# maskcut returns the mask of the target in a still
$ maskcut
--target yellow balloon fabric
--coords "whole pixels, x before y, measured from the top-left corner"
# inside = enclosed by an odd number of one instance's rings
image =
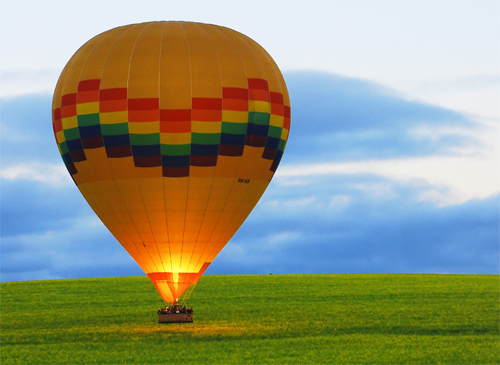
[[[290,127],[290,101],[282,74],[268,53],[254,41],[242,34],[221,26],[189,22],[167,22],[163,21],[129,25],[112,29],[91,39],[76,52],[63,70],[56,87],[53,99],[53,129],[60,153],[74,181],[87,201],[106,226],[150,278],[165,301],[174,302],[191,284],[195,283],[248,216],[264,192],[274,174],[284,151]]]

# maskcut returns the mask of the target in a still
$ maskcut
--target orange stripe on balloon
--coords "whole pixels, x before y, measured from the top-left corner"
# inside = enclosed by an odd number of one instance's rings
[[[129,122],[146,122],[159,121],[159,111],[157,110],[129,110],[128,113],[128,118]]]
[[[95,102],[99,101],[99,91],[97,90],[93,90],[95,91],[90,91],[78,92],[77,97],[77,103],[82,103]]]
[[[99,104],[99,111],[104,113],[107,112],[114,112],[125,111],[127,110],[127,106],[128,104],[126,99],[122,100],[101,100]]]
[[[61,108],[61,116],[62,118],[66,118],[76,116],[77,113],[76,108],[76,104],[71,105],[63,106]]]
[[[222,120],[222,110],[199,110],[193,109],[192,114],[192,120],[195,121],[205,121],[209,122],[220,121]]]
[[[186,133],[191,132],[191,122],[189,121],[160,121],[160,132],[163,133]]]
[[[190,121],[191,119],[191,109],[175,109],[171,110],[167,109],[161,109],[160,112],[160,121]]]
[[[235,99],[224,99],[223,102],[223,110],[232,111],[241,111],[245,112],[248,111],[248,99],[243,100]]]
[[[271,106],[271,114],[280,116],[284,116],[284,105],[282,104],[278,104],[272,103]]]
[[[62,130],[63,130],[62,121],[61,119],[56,119],[53,124],[54,132],[56,133]]]
[[[257,89],[250,89],[249,92],[249,100],[260,101],[268,101],[270,100],[269,93],[267,90]]]

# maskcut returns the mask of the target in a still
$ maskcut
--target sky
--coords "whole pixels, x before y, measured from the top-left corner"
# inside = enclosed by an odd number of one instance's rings
[[[1,281],[12,281],[138,275],[145,275],[96,217],[71,180],[58,153],[51,126],[51,97],[59,75],[71,55],[90,38],[116,26],[155,20],[185,20],[222,25],[240,31],[257,41],[271,54],[284,74],[291,98],[292,120],[290,136],[284,157],[271,184],[254,211],[208,269],[207,274],[422,273],[500,274],[499,258],[500,136],[500,3],[496,1],[373,1],[244,1],[53,1],[0,0],[0,95]]]

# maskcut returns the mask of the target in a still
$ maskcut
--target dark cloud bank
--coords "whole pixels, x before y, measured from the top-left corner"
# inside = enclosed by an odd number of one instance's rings
[[[456,127],[475,128],[476,124],[458,113],[453,111],[414,101],[406,100],[392,90],[366,81],[319,73],[293,73],[286,76],[292,103],[292,130],[286,156],[287,160],[297,163],[314,161],[321,162],[336,160],[356,160],[369,158],[387,158],[413,156],[423,156],[446,152],[452,147],[476,143],[472,139],[450,135],[436,139],[424,139],[416,137],[412,131],[417,127],[431,128],[452,126]]]
[[[416,198],[425,185],[401,185],[370,175],[334,175],[311,179],[306,185],[279,185],[273,182],[255,210],[208,270],[207,274],[328,273],[462,273],[499,274],[499,196],[443,207]],[[366,81],[325,74],[301,72],[285,74],[293,103],[292,132],[282,164],[287,165],[331,161],[353,161],[361,159],[446,154],[454,147],[477,143],[471,139],[455,136],[425,139],[415,137],[411,132],[416,126],[435,127],[456,126],[472,129],[477,127],[474,122],[453,111],[404,99],[392,91]],[[49,184],[32,181],[3,179],[1,189],[1,263],[2,281],[110,276],[143,275],[140,269],[99,221],[74,186],[53,187]],[[50,116],[51,97],[46,94],[1,100],[2,122],[1,151],[3,168],[20,163],[62,163],[53,139]],[[366,186],[385,186],[388,194],[373,194]]]
[[[281,213],[279,204],[271,207],[266,201],[253,212],[251,218],[235,236],[213,265],[211,272],[216,273],[227,271],[238,273],[255,272],[262,273],[471,273],[489,274],[498,273],[498,239],[499,235],[498,214],[498,196],[483,200],[472,201],[459,205],[440,208],[429,202],[420,202],[415,199],[415,189],[394,185],[391,197],[374,197],[368,192],[359,191],[355,186],[357,182],[364,184],[383,184],[387,182],[375,177],[344,178],[325,179],[322,184],[330,184],[328,188],[314,192],[315,198],[309,208],[297,209],[291,213]],[[349,197],[349,203],[344,205],[341,200],[337,205],[331,197],[332,191],[342,191],[345,197]],[[294,187],[293,192],[299,197],[311,195],[316,186],[309,186],[301,190]],[[284,198],[286,191],[275,189],[269,190],[268,200]]]

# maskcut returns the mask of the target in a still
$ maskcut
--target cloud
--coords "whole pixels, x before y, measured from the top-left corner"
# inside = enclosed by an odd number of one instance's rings
[[[12,98],[22,96],[28,94],[47,94],[56,87],[54,81],[58,78],[60,71],[53,69],[49,69],[29,70],[25,69],[21,71],[20,70],[2,71],[0,74],[0,79],[2,84],[0,90],[0,98]]]
[[[284,191],[285,187],[277,187],[269,192],[271,196],[260,205],[210,267],[208,273],[217,274],[227,271],[238,273],[278,274],[293,273],[371,273],[394,272],[423,273],[466,273],[499,274],[499,253],[498,242],[499,230],[498,195],[489,198],[441,208],[429,202],[418,201],[414,194],[418,187],[410,188],[398,184],[388,187],[386,181],[378,177],[348,179],[344,176],[329,181],[329,188],[323,180],[323,189],[306,189],[302,192],[293,191],[297,195],[307,194],[310,205],[301,204],[300,213],[288,211],[290,194]],[[364,189],[367,184],[374,189]]]
[[[1,276],[2,281],[36,280],[112,276],[143,275],[142,271],[129,255],[109,233],[96,217],[90,214],[65,220],[65,227],[59,227],[55,230],[50,229],[5,237],[2,239]]]
[[[297,72],[285,74],[291,97],[293,121],[287,153],[287,158],[296,162],[344,160],[354,160],[365,159],[368,155],[372,158],[390,158],[408,156],[427,156],[448,151],[456,148],[478,143],[469,133],[480,126],[477,123],[454,111],[406,99],[392,90],[367,81],[313,72]],[[439,134],[430,134],[421,131],[428,130],[439,130]]]
[[[60,229],[65,229],[68,224],[68,220],[75,219],[84,214],[93,214],[90,208],[80,194],[77,188],[73,185],[64,186],[40,183],[32,180],[2,180],[1,219],[1,231],[2,237],[14,236]]]
[[[500,108],[499,104],[500,94],[500,75],[496,74],[479,74],[461,78],[442,78],[435,80],[422,82],[411,91],[424,101],[431,101],[436,105],[443,107],[453,108],[463,113],[479,115],[479,116],[488,117],[500,118]]]
[[[63,185],[73,183],[71,178],[70,178],[66,169],[63,164],[33,164],[20,164],[0,169],[0,178],[7,180],[27,180],[57,184],[57,185],[62,184]]]
[[[366,81],[319,73],[296,72],[285,75],[292,99],[292,127],[289,143],[278,172],[255,210],[208,270],[209,274],[258,273],[421,272],[498,273],[499,201],[497,120],[491,118],[486,122],[471,115],[465,116],[452,110],[406,99],[392,90]],[[1,188],[2,281],[104,276],[141,275],[142,271],[98,220],[66,173],[52,134],[50,110],[51,100],[49,95],[25,95],[1,100]]]
[[[319,175],[349,175],[370,174],[383,177],[390,181],[395,181],[407,184],[425,184],[426,188],[418,193],[419,200],[429,200],[441,205],[459,204],[474,199],[482,199],[495,195],[500,191],[498,178],[500,174],[500,166],[496,165],[497,159],[491,158],[481,159],[456,156],[450,156],[438,157],[433,156],[429,157],[359,161],[349,162],[334,162],[319,164],[290,165],[282,167],[277,174],[275,180],[291,179],[296,181],[306,179],[311,180],[311,177]]]
[[[17,165],[28,165],[32,166],[40,162],[46,163],[60,164],[62,160],[59,154],[52,129],[51,112],[51,106],[52,100],[49,95],[24,95],[19,97],[7,98],[0,98],[0,106],[1,114],[0,123],[2,132],[0,136],[0,149],[2,157],[2,168]]]
[[[440,205],[459,204],[472,199],[487,198],[500,192],[500,149],[497,141],[500,130],[500,120],[475,118],[447,109],[405,99],[394,91],[366,81],[311,72],[297,72],[286,75],[292,97],[292,128],[286,152],[275,179],[287,179],[298,185],[306,176],[324,174],[372,174],[408,184],[426,183],[427,189],[419,192],[421,200],[430,200]],[[474,81],[480,83],[498,81],[487,76]]]

